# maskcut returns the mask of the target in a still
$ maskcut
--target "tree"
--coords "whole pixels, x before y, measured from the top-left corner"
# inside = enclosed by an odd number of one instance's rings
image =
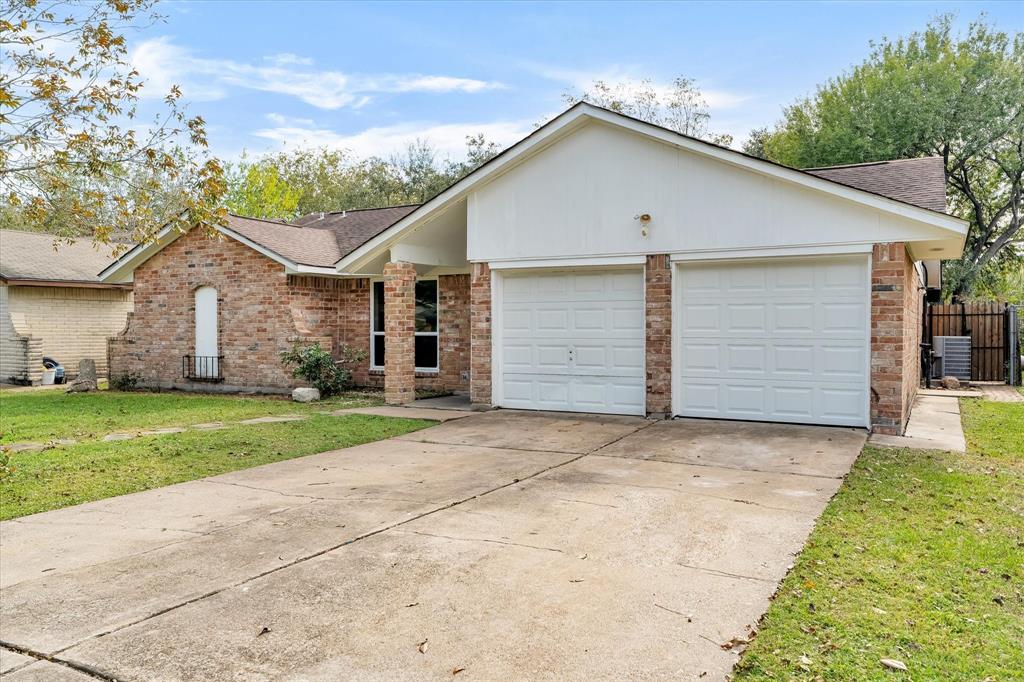
[[[276,166],[263,163],[251,163],[244,156],[237,165],[227,169],[228,185],[229,189],[225,198],[225,206],[234,213],[257,218],[291,220],[298,216],[298,207],[300,192],[285,180]]]
[[[674,79],[668,88],[660,89],[649,79],[611,83],[601,80],[595,80],[589,89],[580,94],[568,91],[563,94],[563,99],[569,106],[583,101],[694,137],[707,140],[727,147],[732,144],[732,135],[710,133],[708,126],[710,115],[708,105],[694,80],[680,76]]]
[[[116,236],[142,242],[167,223],[186,229],[197,222],[222,222],[224,213],[217,208],[224,186],[220,164],[205,154],[206,140],[204,119],[185,115],[176,86],[167,94],[160,113],[148,124],[141,122],[138,107],[144,81],[129,64],[124,33],[160,18],[153,10],[155,0],[109,0],[87,4],[61,0],[0,0],[0,185],[7,220],[18,221],[24,227],[49,231],[69,240],[86,234],[101,242]],[[160,201],[162,188],[175,187],[175,201]]]
[[[946,269],[951,295],[965,297],[986,268],[1000,267],[1021,257],[1014,242],[1020,238],[1024,206],[1024,33],[1011,37],[979,20],[970,25],[965,35],[954,35],[949,15],[931,21],[924,31],[873,45],[869,57],[850,72],[827,82],[812,96],[786,108],[782,121],[762,142],[765,157],[797,168],[935,155],[945,159],[949,208],[970,223],[964,257]]]
[[[323,149],[299,150],[269,154],[251,162],[245,159],[229,172],[228,208],[240,214],[288,219],[309,213],[420,203],[427,200],[499,153],[500,147],[480,134],[466,137],[466,158],[460,161],[439,160],[437,150],[426,140],[416,140],[402,153],[384,159],[377,157],[358,159],[343,151]]]

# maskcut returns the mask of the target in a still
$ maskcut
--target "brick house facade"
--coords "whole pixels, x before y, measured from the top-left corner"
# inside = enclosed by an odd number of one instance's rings
[[[284,393],[301,384],[280,361],[280,354],[296,343],[319,343],[340,360],[347,346],[363,357],[349,366],[355,385],[384,387],[386,372],[370,369],[370,279],[289,275],[279,263],[232,239],[215,237],[198,228],[172,242],[135,270],[135,286],[140,293],[123,332],[109,339],[107,354],[112,378],[135,376],[140,387],[210,391],[246,391]],[[438,277],[440,367],[437,373],[417,372],[414,378],[416,389],[468,391],[469,342],[468,275],[443,275]],[[192,381],[183,375],[183,356],[191,354],[195,345],[195,290],[208,285],[217,291],[222,382]]]
[[[285,392],[297,384],[278,357],[295,342],[319,342],[339,359],[351,348],[363,356],[350,367],[356,385],[382,387],[388,403],[408,403],[420,388],[465,392],[476,406],[841,425],[899,434],[905,427],[920,380],[919,343],[923,296],[917,261],[959,257],[966,229],[964,221],[945,214],[945,168],[938,157],[799,171],[761,161],[581,103],[423,205],[312,214],[289,224],[231,215],[218,240],[199,229],[138,246],[105,272],[106,282],[135,283],[135,311],[125,332],[109,341],[111,375],[137,375],[142,386]],[[200,383],[183,376],[183,360],[212,327],[219,329],[220,383]],[[208,301],[211,287],[217,290],[215,322],[199,293]]]

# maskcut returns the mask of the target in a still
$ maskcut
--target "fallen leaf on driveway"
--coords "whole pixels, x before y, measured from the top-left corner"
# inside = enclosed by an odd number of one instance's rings
[[[406,608],[418,606],[419,604],[419,602],[412,602],[414,603],[405,604]]]
[[[271,628],[264,626],[261,630],[257,635],[257,637],[258,637],[271,632]]]
[[[908,671],[906,664],[901,661],[894,659],[886,659],[882,658],[884,659],[880,659],[881,664],[887,668],[895,670],[904,671]]]
[[[457,667],[452,670],[452,674],[453,676],[458,674],[464,671],[466,669],[463,667]]]
[[[728,641],[719,645],[721,649],[728,651],[736,647],[740,646],[744,646],[750,643],[750,640],[742,637],[735,637]]]
[[[425,653],[427,649],[427,644],[428,640],[426,639],[425,639],[417,645],[417,649],[419,653],[424,654],[426,654]]]
[[[583,579],[570,579],[569,583],[579,583],[583,582]]]

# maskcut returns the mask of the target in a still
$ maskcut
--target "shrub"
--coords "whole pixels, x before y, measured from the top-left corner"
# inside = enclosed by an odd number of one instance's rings
[[[140,375],[133,373],[126,373],[119,376],[109,378],[109,387],[114,390],[121,391],[129,391],[137,388],[138,384],[141,379]]]
[[[291,350],[281,353],[282,362],[287,366],[293,367],[292,372],[295,377],[306,381],[319,390],[322,398],[338,393],[344,389],[351,381],[351,372],[341,365],[359,361],[365,356],[364,352],[346,347],[342,349],[343,360],[335,361],[330,352],[322,348],[318,342],[309,345],[295,344]]]

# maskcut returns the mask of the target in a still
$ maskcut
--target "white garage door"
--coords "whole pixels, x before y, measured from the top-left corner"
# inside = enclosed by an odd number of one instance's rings
[[[684,263],[677,266],[677,335],[674,364],[674,412],[684,416],[861,426],[868,423],[870,294],[868,261],[866,255],[804,259],[779,259],[709,264]]]
[[[495,340],[500,359],[497,404],[510,408],[643,415],[645,411],[644,350],[644,284],[642,270],[579,271],[520,274],[505,274],[501,279],[496,325],[499,332]]]

